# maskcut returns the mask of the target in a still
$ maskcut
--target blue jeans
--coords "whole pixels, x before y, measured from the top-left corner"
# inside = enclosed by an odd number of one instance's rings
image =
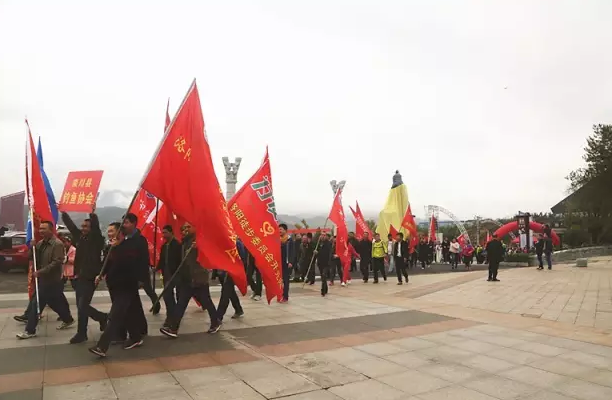
[[[552,267],[552,253],[550,252],[545,252],[545,255],[548,267],[550,270]]]

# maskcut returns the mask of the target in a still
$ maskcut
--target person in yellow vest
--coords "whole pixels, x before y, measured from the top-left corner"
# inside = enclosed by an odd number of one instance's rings
[[[374,283],[378,283],[378,278],[379,270],[381,273],[385,282],[387,280],[386,273],[384,266],[384,261],[387,254],[387,247],[386,243],[381,240],[380,235],[376,232],[374,241],[372,243],[372,267],[374,275]]]

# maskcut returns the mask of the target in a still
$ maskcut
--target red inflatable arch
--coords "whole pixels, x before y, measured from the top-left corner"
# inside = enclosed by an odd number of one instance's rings
[[[494,232],[494,234],[501,238],[508,234],[509,232],[513,231],[518,230],[518,222],[516,221],[507,223]],[[533,231],[539,233],[543,232],[544,225],[531,220],[528,227]],[[551,230],[552,241],[554,245],[560,245],[560,238],[554,230]]]

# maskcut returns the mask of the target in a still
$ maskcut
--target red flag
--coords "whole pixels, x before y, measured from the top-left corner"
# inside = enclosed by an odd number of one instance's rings
[[[367,232],[369,234],[369,238],[372,239],[373,237],[371,230],[366,222],[364,217],[360,209],[358,202],[356,202],[356,210],[353,210],[349,205],[349,207],[355,218],[356,222],[356,237],[360,240],[363,236],[363,234]]]
[[[389,234],[391,234],[394,239],[398,234],[398,232],[396,228],[391,225],[390,224],[389,230]]]
[[[236,247],[236,235],[232,226],[226,203],[214,171],[210,150],[205,134],[205,126],[195,79],[174,119],[166,130],[166,134],[143,182],[141,187],[156,196],[175,213],[191,223],[196,230],[196,241],[198,250],[198,260],[203,267],[210,269],[220,269],[228,272],[242,293],[246,293],[246,275]]]
[[[465,244],[465,237],[462,235],[460,235],[457,239],[457,240],[461,247],[463,247]]]
[[[432,213],[429,230],[429,238],[431,241],[435,241],[437,240],[436,235],[436,219],[433,213]]]
[[[28,127],[28,136],[26,146],[26,192],[30,209],[33,216],[32,227],[32,231],[35,243],[41,240],[39,232],[39,226],[42,221],[53,221],[53,219],[45,188],[39,163],[37,158],[31,133],[27,119],[26,124]]]
[[[42,221],[53,221],[53,218],[48,200],[44,183],[39,163],[37,158],[29,125],[26,119],[26,124],[28,129],[26,141],[26,190],[31,219],[32,228],[33,246],[42,239],[39,232],[39,228]],[[35,288],[33,269],[30,267],[28,271],[28,292],[31,299],[34,294]]]
[[[348,261],[350,264],[350,257],[347,244],[348,238],[348,230],[346,226],[345,217],[341,200],[341,194],[342,190],[338,189],[334,198],[334,201],[328,218],[335,224],[337,229],[336,240],[336,255],[340,258],[343,265]]]
[[[410,204],[409,203],[406,212],[401,225],[406,231],[409,234],[410,238],[409,244],[411,253],[418,244],[418,234],[417,229],[416,222],[412,213]]]
[[[253,255],[256,265],[262,276],[262,280],[266,288],[266,296],[269,303],[274,297],[281,298],[283,291],[283,282],[280,262],[281,258],[281,245],[273,191],[271,168],[267,148],[265,156],[260,168],[253,175],[228,202],[229,215],[233,225],[247,250]]]
[[[128,212],[135,214],[138,219],[138,228],[140,229],[141,233],[147,240],[149,247],[150,261],[150,265],[157,265],[163,240],[159,226],[163,226],[163,221],[159,221],[157,202],[157,198],[142,188],[138,190],[138,191],[134,201]],[[156,215],[158,215],[158,226],[156,226]],[[157,238],[157,246],[154,245],[155,241],[155,238]],[[158,229],[157,236],[155,234],[156,227]],[[156,254],[154,254],[154,249],[156,249]]]

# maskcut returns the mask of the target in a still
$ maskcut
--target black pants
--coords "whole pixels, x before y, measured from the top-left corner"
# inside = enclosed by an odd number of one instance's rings
[[[154,305],[158,300],[158,297],[152,285],[152,283],[149,275],[147,274],[142,276],[140,283],[143,289]]]
[[[329,271],[330,267],[328,266],[324,266],[320,265],[318,266],[321,277],[321,295],[325,296],[328,292],[328,282],[330,272]]]
[[[217,312],[219,321],[222,321],[227,309],[230,302],[236,313],[240,314],[244,312],[243,311],[238,295],[236,294],[234,282],[227,272],[223,281],[221,295],[217,309]]]
[[[350,272],[352,272],[356,271],[356,260],[357,259],[353,258],[351,260],[350,268]]]
[[[328,280],[332,283],[333,283],[335,279],[336,273],[338,274],[340,280],[342,281],[342,273],[343,273],[340,259],[338,258],[333,258],[331,262],[331,267],[328,275]]]
[[[38,287],[40,310],[44,309],[45,306],[48,306],[59,315],[62,321],[67,323],[73,321],[68,304],[63,291],[63,281],[51,283],[39,283]],[[26,325],[26,331],[31,334],[35,333],[39,321],[39,317],[37,313],[36,297],[35,295],[32,301],[32,306],[29,311],[27,324]]]
[[[87,333],[88,319],[91,318],[95,321],[101,324],[108,319],[108,314],[101,312],[90,305],[96,288],[95,281],[83,278],[79,278],[73,281],[75,284],[75,294],[77,302],[78,318],[78,322],[77,335],[87,337]]]
[[[178,288],[176,287],[176,283],[172,282],[171,281],[172,274],[167,273],[163,275],[163,279],[165,284],[165,290],[163,294],[163,298],[166,309],[166,323],[175,310],[177,305],[179,296],[178,292]]]
[[[406,260],[402,257],[395,256],[395,265],[398,281],[398,282],[402,283],[402,276],[404,277],[406,282],[408,282],[408,278],[407,267],[405,261]]]
[[[218,314],[210,295],[209,285],[206,285],[195,287],[190,284],[182,283],[178,285],[179,296],[179,300],[172,318],[168,321],[169,325],[172,329],[178,330],[181,321],[191,298],[194,297],[208,312],[212,326],[217,326],[219,323],[219,319]]]
[[[288,300],[289,298],[290,278],[291,270],[287,264],[283,262],[282,268],[283,288],[283,300]]]
[[[372,258],[372,267],[374,275],[374,283],[378,282],[378,278],[379,272],[381,273],[385,281],[386,279],[386,273],[384,265],[384,258]]]
[[[123,335],[122,329],[126,329],[131,339],[137,341],[142,340],[142,318],[145,318],[138,290],[123,290],[119,291],[115,291],[113,295],[113,300],[108,319],[108,325],[98,341],[97,347],[106,352],[110,345],[111,341]]]
[[[455,267],[458,266],[459,258],[459,254],[457,253],[450,252],[450,258],[451,266]]]
[[[499,266],[499,261],[493,261],[489,260],[489,279],[493,279],[491,280],[497,279],[498,270]]]
[[[315,270],[316,266],[314,262],[313,261],[311,265],[311,260],[307,260],[305,263],[304,268],[304,273],[305,279],[308,283],[314,284],[316,275],[316,271]]]
[[[262,294],[262,279],[260,271],[256,267],[254,264],[248,266],[247,271],[247,277],[248,283],[252,290],[254,295],[261,296]],[[253,279],[253,275],[255,272],[255,279]]]
[[[371,261],[371,259],[365,257],[361,259],[360,264],[360,268],[364,282],[367,282],[369,278],[369,273]]]

